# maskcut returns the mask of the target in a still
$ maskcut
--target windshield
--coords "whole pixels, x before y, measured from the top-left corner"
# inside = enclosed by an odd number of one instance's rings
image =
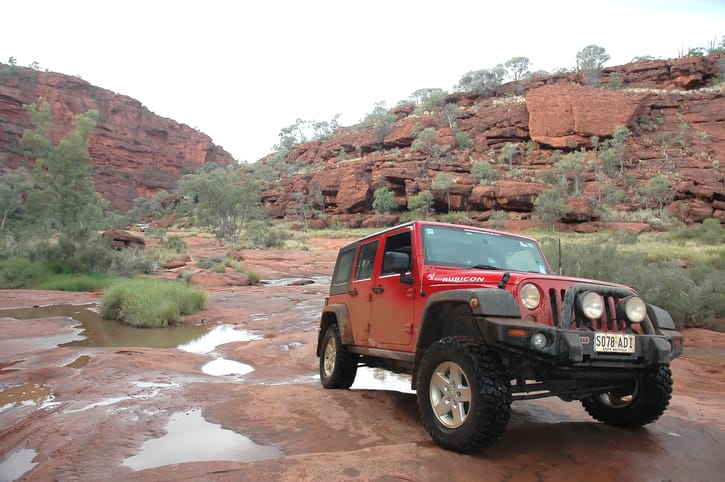
[[[497,269],[507,271],[516,271],[542,273],[548,273],[547,265],[543,255],[536,243],[528,239],[497,233],[484,232],[471,229],[451,227],[431,226],[422,227],[425,264],[477,269]]]

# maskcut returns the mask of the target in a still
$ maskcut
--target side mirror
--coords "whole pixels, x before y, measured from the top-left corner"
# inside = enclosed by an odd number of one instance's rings
[[[410,257],[408,254],[399,252],[386,252],[384,255],[382,274],[391,273],[398,273],[402,274],[408,271],[410,263]]]

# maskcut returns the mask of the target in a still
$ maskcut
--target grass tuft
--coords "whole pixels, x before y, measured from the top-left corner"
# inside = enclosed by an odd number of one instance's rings
[[[147,279],[135,279],[122,281],[109,287],[101,298],[100,307],[100,313],[103,318],[123,321],[133,326],[154,328],[167,326],[179,321],[181,316],[195,312],[203,308],[206,296],[202,290],[194,288],[183,282]]]

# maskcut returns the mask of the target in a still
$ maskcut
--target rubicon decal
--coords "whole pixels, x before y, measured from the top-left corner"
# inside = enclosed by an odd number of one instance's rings
[[[481,283],[485,282],[485,277],[481,276],[448,276],[435,279],[437,278],[433,277],[436,281],[453,283]]]

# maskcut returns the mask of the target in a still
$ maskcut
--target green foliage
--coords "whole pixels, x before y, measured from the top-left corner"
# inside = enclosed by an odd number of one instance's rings
[[[418,133],[414,142],[412,143],[411,148],[429,156],[435,160],[439,159],[443,154],[449,150],[450,146],[448,145],[441,145],[436,142],[437,132],[435,128],[431,127],[424,129]]]
[[[455,129],[454,132],[455,139],[457,148],[462,149],[467,149],[473,146],[473,142],[470,138],[466,132]]]
[[[579,195],[580,193],[583,174],[587,167],[586,158],[586,152],[582,151],[575,151],[566,154],[566,155],[554,164],[554,172],[558,175],[572,181],[574,190],[574,195]]]
[[[155,252],[147,249],[137,249],[132,248],[113,251],[111,255],[111,263],[108,272],[119,276],[128,277],[132,277],[141,274],[152,274],[156,272],[159,262]]]
[[[499,64],[493,69],[483,69],[474,71],[470,71],[463,75],[456,87],[456,91],[467,92],[475,92],[484,97],[491,97],[497,95],[500,84],[501,86],[506,75],[506,70],[503,65]]]
[[[453,176],[447,172],[439,172],[433,180],[431,185],[431,189],[442,192],[446,196],[448,204],[448,213],[451,209],[450,200],[450,190],[454,180]]]
[[[187,248],[186,244],[180,236],[174,235],[169,236],[165,237],[161,240],[160,245],[163,248],[177,253],[181,253],[185,252]]]
[[[481,159],[472,162],[471,169],[471,174],[473,178],[477,180],[481,184],[486,184],[490,182],[494,181],[498,178],[498,174],[496,170],[492,167],[488,161]]]
[[[619,73],[615,72],[609,76],[607,83],[607,87],[611,90],[621,90],[623,86],[623,79]]]
[[[20,143],[31,150],[36,160],[33,175],[35,188],[28,193],[26,204],[30,215],[35,221],[74,239],[83,238],[95,227],[101,215],[97,207],[97,201],[92,174],[91,159],[87,152],[89,139],[98,118],[98,112],[94,110],[75,116],[75,128],[69,133],[68,138],[54,146],[50,140],[51,120],[52,116],[50,105],[45,99],[41,99],[38,104],[25,105],[35,128],[24,132]]]
[[[255,272],[253,271],[248,271],[245,273],[245,277],[246,275],[248,281],[252,284],[259,284],[261,280],[260,276]]]
[[[684,263],[665,260],[649,261],[644,253],[644,248],[638,251],[619,242],[616,237],[601,236],[592,240],[581,242],[570,242],[562,241],[562,264],[565,275],[615,282],[634,287],[641,295],[646,302],[665,308],[671,314],[678,328],[697,325],[707,321],[725,317],[725,298],[721,294],[721,282],[725,268],[725,257],[721,250],[720,255],[707,259],[695,259],[688,267]],[[551,238],[542,244],[549,260],[556,259],[557,247]]]
[[[386,136],[391,132],[396,120],[395,114],[387,108],[384,101],[375,104],[374,110],[366,115],[362,122],[362,127],[372,129],[374,139],[378,144],[382,144]]]
[[[577,52],[576,58],[577,64],[577,70],[582,72],[586,75],[587,81],[589,85],[596,86],[599,84],[599,80],[603,66],[611,58],[606,52],[605,48],[595,45],[590,45],[585,47],[582,51]]]
[[[18,256],[0,260],[0,289],[16,289],[20,288],[46,290],[73,291],[94,291],[104,288],[118,278],[110,273],[76,273],[58,272],[57,266],[47,262],[39,261],[34,261],[28,258]]]
[[[502,148],[498,156],[499,162],[506,164],[509,170],[511,170],[513,165],[513,159],[515,155],[519,152],[519,147],[517,143],[506,142]]]
[[[427,220],[430,214],[434,197],[432,193],[428,190],[424,190],[408,198],[408,209],[414,213],[422,215]]]
[[[509,77],[515,81],[525,78],[529,71],[530,61],[527,57],[518,56],[510,59],[503,64]]]
[[[261,216],[261,209],[258,186],[240,170],[232,166],[225,168],[212,166],[201,170],[196,174],[184,176],[179,185],[180,192],[189,199],[194,201],[193,207],[195,216],[202,225],[211,226],[225,240],[233,242],[238,241],[240,228],[250,219]]]
[[[372,207],[377,214],[387,214],[399,206],[395,197],[395,193],[386,186],[382,186],[374,191]]]
[[[566,213],[568,206],[565,201],[566,194],[561,188],[551,188],[539,194],[534,202],[535,211],[540,214],[541,218],[550,225],[551,229],[554,230],[554,224]]]
[[[657,203],[661,219],[663,216],[663,210],[665,206],[671,202],[674,197],[674,193],[671,188],[669,180],[666,176],[660,174],[648,180],[648,181],[641,189],[641,193],[647,202],[647,201],[651,200]]]
[[[291,237],[287,231],[280,227],[273,226],[263,221],[251,221],[246,226],[244,234],[246,239],[251,243],[253,247],[260,248],[279,248],[283,246],[285,241]]]
[[[51,274],[51,270],[46,264],[34,262],[27,258],[21,257],[12,257],[0,261],[0,289],[12,289],[34,287],[42,280],[46,279]]]
[[[103,318],[123,321],[133,326],[154,328],[167,326],[180,321],[181,316],[195,312],[203,308],[206,296],[202,290],[193,288],[187,284],[174,281],[143,279],[135,279],[120,282],[109,287],[101,298],[100,305],[100,313]]]
[[[725,245],[725,230],[718,219],[713,218],[709,218],[704,220],[701,224],[697,224],[682,226],[668,234],[669,239],[676,241],[688,240],[692,240],[702,244],[715,246],[720,245]]]
[[[443,109],[447,98],[448,94],[445,90],[438,88],[425,88],[416,90],[410,95],[410,99],[414,102],[416,106],[413,112],[417,115],[421,115],[426,112],[437,112]]]
[[[281,129],[279,135],[279,143],[272,147],[278,152],[281,158],[286,157],[291,150],[298,145],[311,140],[318,140],[322,141],[329,140],[334,134],[339,127],[339,120],[340,114],[336,114],[330,121],[324,121],[320,122],[312,120],[304,120],[298,117],[294,123]]]
[[[213,265],[209,270],[215,273],[225,273],[226,269],[226,266],[222,263],[218,263]]]
[[[115,276],[108,273],[89,273],[81,274],[60,273],[53,274],[44,279],[32,287],[33,289],[44,290],[83,292],[98,291],[106,288],[119,279]]]
[[[25,209],[24,201],[33,186],[31,174],[24,168],[21,168],[4,174],[0,178],[0,231],[5,230],[8,222],[18,221],[22,219]]]

